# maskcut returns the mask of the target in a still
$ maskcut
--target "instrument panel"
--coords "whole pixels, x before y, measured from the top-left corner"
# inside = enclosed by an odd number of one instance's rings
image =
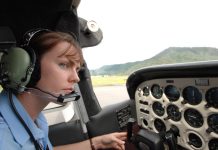
[[[158,133],[163,133],[169,130],[173,127],[178,129],[179,133],[177,140],[177,144],[187,149],[200,150],[205,149],[214,150],[218,149],[218,77],[188,77],[182,78],[178,77],[176,78],[161,78],[151,79],[143,81],[136,87],[135,94],[136,109],[137,115],[137,119],[138,125],[145,129]]]

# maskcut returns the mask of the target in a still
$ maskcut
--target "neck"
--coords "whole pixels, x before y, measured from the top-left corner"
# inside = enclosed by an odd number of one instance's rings
[[[19,95],[17,96],[19,100],[27,112],[34,121],[35,121],[35,120],[38,116],[41,111],[47,106],[49,102],[38,97],[34,95],[30,94],[26,92],[22,92],[24,93],[17,94]]]

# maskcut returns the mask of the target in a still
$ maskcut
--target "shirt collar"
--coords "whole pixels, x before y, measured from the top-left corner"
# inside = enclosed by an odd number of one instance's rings
[[[20,122],[20,121],[15,114],[12,109],[8,97],[8,92],[4,91],[3,91],[0,96],[1,101],[0,102],[0,111],[2,115],[9,127],[15,139],[19,144],[24,145],[30,138],[29,134],[27,132],[24,127]],[[36,120],[37,123],[39,127],[39,129],[33,121],[20,102],[14,94],[12,97],[15,106],[18,112],[27,125],[34,136],[36,140],[42,139],[42,138],[46,139],[46,143],[47,141],[48,133],[48,129],[47,122],[43,114],[41,112],[39,115]]]

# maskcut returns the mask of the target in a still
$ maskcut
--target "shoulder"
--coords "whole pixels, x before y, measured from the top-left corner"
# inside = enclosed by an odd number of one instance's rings
[[[31,140],[24,141],[24,143],[23,144],[19,144],[19,143],[14,136],[11,131],[9,127],[2,116],[1,115],[0,113],[0,150],[6,150],[4,149],[11,150],[31,150],[35,149],[35,148]],[[19,136],[22,137],[22,135]]]

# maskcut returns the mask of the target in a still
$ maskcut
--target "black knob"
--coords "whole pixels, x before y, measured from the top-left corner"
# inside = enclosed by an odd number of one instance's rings
[[[131,142],[132,136],[133,125],[135,121],[135,119],[134,118],[130,118],[128,119],[127,128],[127,139],[130,143]]]

